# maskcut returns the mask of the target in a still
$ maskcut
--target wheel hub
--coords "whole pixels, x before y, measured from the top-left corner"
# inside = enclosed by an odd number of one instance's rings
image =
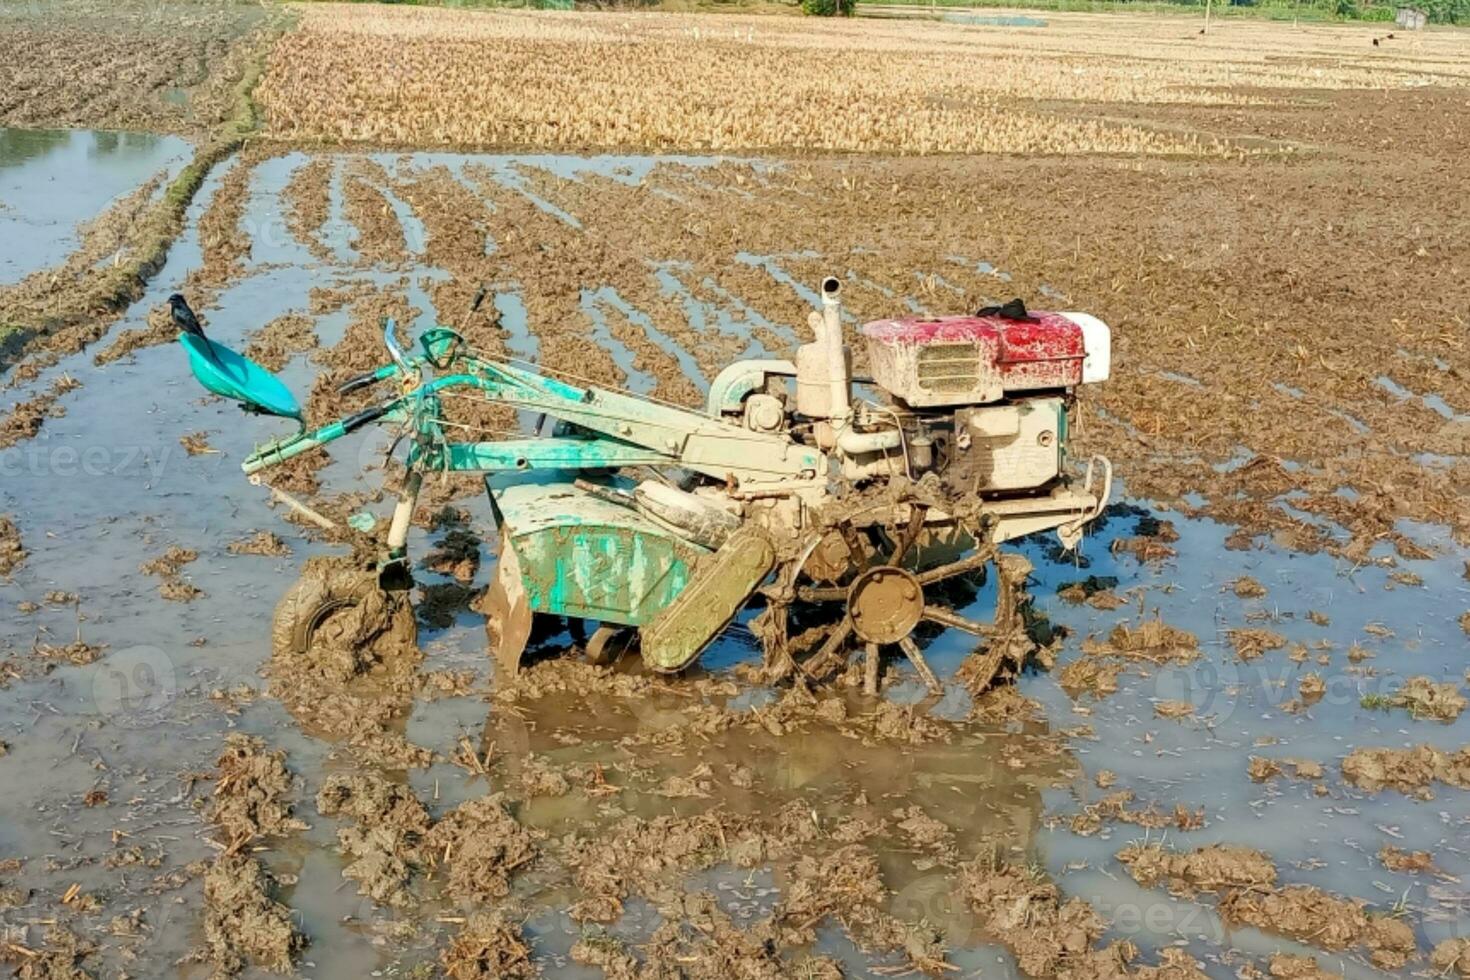
[[[922,588],[917,578],[911,573],[895,566],[881,565],[868,570],[855,581],[848,593],[848,615],[855,632],[865,641],[882,644],[896,643],[908,636],[921,620],[925,606]]]

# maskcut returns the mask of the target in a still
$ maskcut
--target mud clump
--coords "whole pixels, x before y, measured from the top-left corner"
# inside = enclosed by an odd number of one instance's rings
[[[8,578],[29,556],[23,546],[18,528],[11,517],[0,514],[0,577]]]
[[[529,755],[522,761],[519,782],[522,794],[527,797],[560,797],[571,791],[571,784],[566,775],[539,757]],[[667,792],[661,795],[672,795]],[[678,778],[671,775],[670,779]]]
[[[841,916],[850,925],[865,920],[871,924],[887,895],[881,876],[876,855],[864,845],[851,844],[821,858],[803,856],[793,868],[785,896],[776,914],[776,920],[782,925],[788,945],[802,945],[815,941],[815,927],[828,916]]]
[[[1220,894],[1219,912],[1224,921],[1248,925],[1329,950],[1366,947],[1374,964],[1383,969],[1397,969],[1418,953],[1412,928],[1396,918],[1368,914],[1363,901],[1338,897],[1313,886],[1300,885],[1276,886],[1277,870],[1267,855],[1250,848],[1215,844],[1188,852],[1175,852],[1158,845],[1134,845],[1116,855],[1136,881],[1147,887],[1165,881],[1172,893],[1190,896],[1199,891]]]
[[[446,629],[454,625],[459,615],[467,609],[474,609],[484,591],[456,581],[455,582],[424,584],[420,586],[420,598],[415,611],[420,621],[431,628]]]
[[[1064,973],[1074,977],[1121,974],[1134,953],[1130,943],[1116,943],[1099,950],[1093,945],[1105,930],[1105,923],[1090,905],[1078,897],[1064,901],[1057,886],[1035,871],[1008,864],[998,864],[983,858],[961,868],[960,891],[967,903],[978,914],[983,931],[1010,948],[1022,973],[1032,977],[1052,977]]]
[[[279,973],[287,973],[306,944],[306,937],[294,927],[290,910],[274,899],[276,884],[269,872],[255,859],[235,854],[221,857],[206,873],[204,884],[205,907],[204,916],[205,954],[220,974],[234,975],[251,966]]]
[[[157,558],[151,558],[138,566],[138,572],[160,576],[168,576],[179,573],[179,569],[194,561],[198,560],[198,552],[190,548],[180,548],[174,545]]]
[[[1430,959],[1431,966],[1439,976],[1457,976],[1463,978],[1470,978],[1470,939],[1460,938],[1451,938],[1438,943],[1431,952]]]
[[[497,980],[501,978],[520,980],[541,975],[530,959],[531,949],[524,940],[518,927],[499,912],[477,912],[471,916],[441,955],[440,961],[447,976],[453,980]]]
[[[1292,885],[1273,891],[1238,889],[1228,891],[1220,901],[1220,915],[1228,922],[1244,924],[1329,950],[1338,950],[1360,945],[1368,949],[1372,963],[1381,969],[1399,969],[1418,952],[1412,928],[1398,918],[1368,914],[1361,901],[1337,897],[1312,886]]]
[[[1453,722],[1466,707],[1467,701],[1456,682],[1435,683],[1427,676],[1410,677],[1388,698],[1390,706],[1407,709],[1413,718]]]
[[[1291,778],[1302,780],[1321,780],[1325,774],[1323,766],[1314,760],[1298,758],[1279,758],[1275,759],[1257,756],[1251,756],[1248,763],[1247,772],[1250,779],[1256,782],[1266,782],[1273,778],[1284,775],[1289,768]]]
[[[784,898],[771,917],[782,946],[808,946],[816,942],[816,927],[826,918],[840,924],[857,943],[867,949],[903,951],[913,968],[936,976],[954,968],[946,962],[943,936],[928,924],[902,922],[883,908],[890,894],[883,882],[877,855],[863,844],[850,844],[819,858],[809,854],[801,856],[791,870]],[[910,823],[926,823],[916,808],[897,814]],[[949,829],[940,824],[944,846],[948,846]],[[930,833],[940,832],[930,824]]]
[[[446,814],[424,837],[425,847],[435,861],[448,865],[447,890],[456,899],[473,902],[490,902],[504,898],[509,892],[509,882],[513,873],[531,863],[537,856],[536,838],[507,811],[502,795],[495,795],[465,802]]]
[[[1283,648],[1286,644],[1285,637],[1274,631],[1257,628],[1242,628],[1227,631],[1237,656],[1243,663],[1255,660],[1266,652]]]
[[[1249,576],[1242,576],[1232,582],[1231,587],[1234,594],[1240,598],[1261,598],[1267,596],[1268,590],[1259,581]]]
[[[1450,878],[1435,863],[1429,852],[1420,850],[1407,851],[1391,845],[1385,845],[1380,849],[1378,856],[1380,863],[1389,870],[1407,873],[1428,873],[1441,877]]]
[[[203,431],[197,431],[183,435],[179,439],[180,444],[189,456],[210,454],[216,452],[209,444],[207,433]]]
[[[736,924],[721,908],[713,895],[702,892],[684,895],[659,909],[666,922],[656,930],[646,947],[647,961],[639,977],[686,977],[690,980],[724,980],[733,976],[748,980],[783,980],[787,977],[835,980],[843,975],[834,962],[820,956],[788,964],[780,957],[775,917],[748,924]]]
[[[1355,749],[1342,761],[1342,772],[1349,783],[1372,793],[1387,787],[1421,799],[1433,798],[1432,784],[1439,783],[1455,788],[1470,788],[1470,745],[1453,752],[1447,752],[1426,744],[1408,749],[1376,748],[1367,747]]]
[[[420,845],[430,826],[429,814],[410,789],[372,773],[339,773],[330,774],[315,803],[323,816],[349,818],[353,824],[338,831],[338,841],[341,852],[353,859],[342,871],[343,877],[359,882],[359,892],[381,904],[399,906],[409,904],[412,899],[406,888],[415,869],[426,864]]]
[[[290,798],[297,792],[297,779],[286,767],[284,750],[269,751],[260,738],[241,734],[232,734],[226,738],[226,748],[217,761],[218,777],[206,817],[222,831],[227,843],[234,847],[263,836],[278,836],[304,829],[306,825],[292,816],[293,808]]]
[[[1100,699],[1118,691],[1118,678],[1123,669],[1123,664],[1094,657],[1083,656],[1066,665],[1058,675],[1060,684],[1069,696],[1076,700],[1087,692]]]
[[[1172,522],[1159,520],[1147,515],[1138,522],[1137,535],[1130,537],[1120,537],[1113,542],[1110,549],[1115,554],[1131,553],[1141,563],[1157,563],[1176,556],[1178,552],[1169,546],[1178,541],[1179,535]]]
[[[1083,580],[1063,584],[1057,588],[1057,596],[1072,604],[1085,604],[1104,610],[1117,608],[1126,604],[1126,600],[1111,591],[1118,586],[1118,579],[1113,576],[1098,576],[1092,575]]]
[[[678,894],[658,907],[664,922],[641,948],[642,959],[617,939],[595,930],[584,933],[571,952],[573,961],[600,969],[609,980],[725,980],[734,976],[747,980],[783,980],[789,976],[808,980],[841,980],[842,972],[835,962],[821,956],[786,962],[780,955],[777,930],[771,917],[752,923],[735,923],[708,892]]]
[[[1162,881],[1167,882],[1170,891],[1188,895],[1197,890],[1214,891],[1226,888],[1270,887],[1275,883],[1277,874],[1274,864],[1264,854],[1251,848],[1221,845],[1212,845],[1188,852],[1174,852],[1157,845],[1135,845],[1124,849],[1117,856],[1135,880],[1147,887]]]
[[[1152,829],[1171,827],[1184,831],[1199,829],[1205,826],[1205,814],[1202,808],[1192,810],[1182,804],[1176,804],[1172,811],[1161,810],[1155,801],[1139,806],[1130,806],[1136,798],[1132,790],[1123,789],[1112,793],[1087,806],[1070,820],[1070,830],[1080,836],[1090,836],[1099,832],[1105,822],[1116,822]],[[1098,781],[1102,783],[1102,773]]]
[[[580,899],[568,910],[573,919],[585,922],[614,922],[623,912],[623,900],[634,891],[656,899],[669,894],[666,880],[674,874],[701,870],[714,864],[726,854],[727,845],[738,866],[752,866],[766,856],[765,842],[758,837],[753,838],[732,824],[728,829],[714,813],[685,818],[663,815],[647,821],[635,816],[626,817],[595,839],[573,838],[566,842],[565,863],[572,868]]]
[[[1139,659],[1157,663],[1189,663],[1199,656],[1198,640],[1191,632],[1168,625],[1159,619],[1149,619],[1134,627],[1122,623],[1115,627],[1103,643],[1089,636],[1083,643],[1083,652],[1090,656],[1114,656],[1129,659]]]
[[[139,570],[142,574],[160,577],[159,593],[167,600],[188,602],[203,595],[203,592],[182,576],[181,570],[184,566],[198,559],[197,551],[173,545],[163,555],[140,564]]]
[[[226,548],[231,555],[249,555],[273,557],[286,557],[291,555],[291,549],[280,537],[270,531],[262,530],[253,535],[230,543]]]
[[[46,930],[44,947],[38,951],[10,942],[0,942],[0,963],[18,961],[19,965],[14,975],[19,980],[92,980],[94,974],[83,968],[82,963],[97,950],[95,946],[84,941],[65,927],[53,925]]]

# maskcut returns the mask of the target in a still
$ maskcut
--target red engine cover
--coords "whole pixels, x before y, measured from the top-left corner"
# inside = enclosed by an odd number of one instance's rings
[[[876,380],[911,404],[959,404],[997,400],[1007,392],[1071,387],[1081,383],[1085,352],[1082,326],[1060,313],[1036,312],[1030,320],[1013,320],[995,316],[909,317],[871,322],[863,327]]]

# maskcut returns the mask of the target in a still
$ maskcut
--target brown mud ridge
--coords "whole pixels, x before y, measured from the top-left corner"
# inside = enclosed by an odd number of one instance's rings
[[[1432,784],[1437,783],[1460,789],[1470,788],[1470,745],[1450,753],[1426,744],[1408,749],[1362,747],[1354,750],[1342,761],[1343,776],[1353,785],[1373,793],[1387,787],[1424,800],[1433,798]]]
[[[293,356],[316,348],[317,344],[313,320],[300,313],[289,313],[271,321],[254,336],[244,350],[244,355],[273,372],[281,371]]]
[[[80,388],[82,383],[66,375],[54,380],[46,391],[25,401],[13,403],[7,414],[0,421],[0,450],[36,436],[47,419],[65,416],[65,409],[56,404],[62,395]]]
[[[1170,948],[1161,951],[1158,966],[1133,966],[1139,952],[1130,941],[1122,940],[1100,947],[1096,944],[1106,929],[1106,923],[1088,903],[1076,897],[1064,901],[1058,888],[1039,871],[983,857],[962,868],[961,895],[979,917],[983,933],[1005,944],[1015,955],[1021,972],[1030,977],[1065,977],[1074,980],[1096,980],[1125,976],[1161,980],[1199,980],[1205,976],[1201,965],[1184,951]]]
[[[261,739],[238,734],[229,736],[217,763],[217,779],[204,815],[216,831],[222,851],[204,874],[203,946],[193,957],[211,964],[219,977],[235,975],[250,966],[287,973],[306,944],[306,937],[296,928],[292,911],[276,899],[278,883],[261,862],[249,853],[257,840],[282,838],[305,829],[305,823],[293,816],[293,799],[299,792],[298,779],[286,768],[284,751],[269,751]]]
[[[0,321],[22,328],[20,348],[0,356],[0,372],[10,369],[2,385],[7,388],[34,380],[43,370],[101,340],[123,312],[143,295],[146,284],[161,269],[176,238],[184,231],[186,211],[211,168],[225,160],[239,144],[240,132],[234,123],[221,126],[216,136],[201,144],[192,162],[159,194],[156,179],[120,201],[81,230],[81,244],[59,268],[39,270],[13,286],[0,286]],[[240,226],[250,163],[264,157],[247,146],[219,186],[217,198],[201,219],[199,229],[204,262],[180,287],[197,309],[207,308],[221,286],[242,268],[238,259],[249,252],[249,237]],[[141,348],[171,342],[177,333],[163,306],[148,311],[145,327],[124,331],[93,358],[96,365],[106,365]]]
[[[1366,949],[1373,964],[1381,969],[1400,969],[1419,954],[1412,927],[1400,918],[1367,912],[1363,901],[1338,897],[1310,885],[1277,885],[1277,869],[1267,856],[1248,847],[1213,845],[1186,852],[1174,852],[1156,844],[1130,846],[1117,854],[1135,880],[1146,887],[1164,882],[1172,893],[1190,897],[1199,891],[1219,894],[1219,914],[1228,923],[1246,925],[1332,951],[1360,947]]]
[[[321,240],[320,234],[329,214],[329,192],[332,170],[332,160],[319,156],[298,169],[292,176],[283,194],[286,204],[286,226],[296,240],[305,244],[318,261],[332,261],[332,253]]]

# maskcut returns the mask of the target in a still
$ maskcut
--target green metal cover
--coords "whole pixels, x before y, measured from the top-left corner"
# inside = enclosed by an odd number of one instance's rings
[[[516,554],[526,595],[533,611],[635,626],[646,624],[685,589],[694,560],[708,552],[627,508],[585,492],[561,478],[536,479],[534,474],[519,474],[513,484],[487,479],[487,488],[496,507],[505,538]]]

